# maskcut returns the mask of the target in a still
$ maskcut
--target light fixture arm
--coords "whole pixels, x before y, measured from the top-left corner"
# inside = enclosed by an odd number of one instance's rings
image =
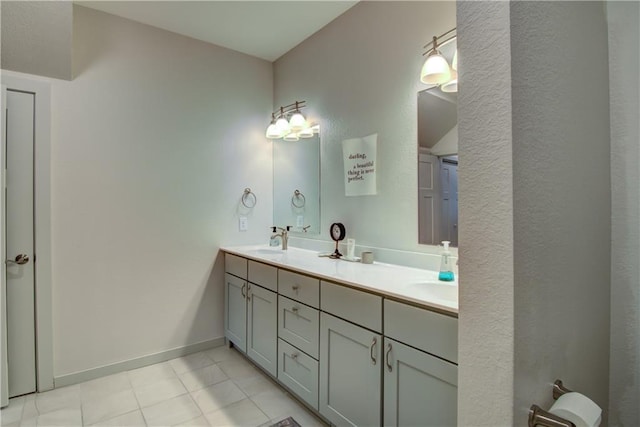
[[[432,41],[423,46],[423,49],[427,49],[423,54],[423,56],[427,54],[437,50],[437,48],[445,45],[451,41],[457,38],[457,27],[455,27],[450,30],[446,32],[439,36],[434,36]],[[456,32],[456,33],[452,35],[450,34]],[[446,36],[447,38],[443,40]]]
[[[286,117],[286,115],[290,113],[299,112],[299,110],[306,107],[306,101],[295,101],[294,103],[284,106],[282,106],[277,110],[273,112],[273,115],[278,115],[278,117]]]

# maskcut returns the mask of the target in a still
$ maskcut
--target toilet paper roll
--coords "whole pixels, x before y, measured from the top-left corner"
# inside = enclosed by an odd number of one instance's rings
[[[572,422],[578,427],[596,427],[600,425],[601,421],[601,415],[602,411],[600,407],[587,397],[580,393],[575,392],[571,392],[560,396],[552,406],[549,411],[551,413]]]

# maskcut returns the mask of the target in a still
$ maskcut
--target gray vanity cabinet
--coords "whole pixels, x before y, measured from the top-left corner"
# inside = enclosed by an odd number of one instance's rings
[[[388,338],[384,339],[384,426],[409,426],[440,427],[457,425],[457,366],[451,363]]]
[[[247,356],[273,376],[277,376],[277,294],[252,283],[248,283],[247,294],[247,341],[246,350]]]
[[[246,299],[246,292],[247,282],[243,279],[227,273],[225,275],[225,335],[228,340],[232,342],[237,349],[246,352],[246,318],[247,314]]]
[[[336,426],[379,426],[381,422],[381,373],[382,336],[369,330],[323,312],[320,316],[320,377],[319,412]]]

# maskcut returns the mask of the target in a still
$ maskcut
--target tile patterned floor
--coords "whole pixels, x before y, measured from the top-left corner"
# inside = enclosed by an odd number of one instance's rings
[[[5,427],[40,426],[58,426],[65,427],[88,426],[198,426],[212,427],[221,426],[248,427],[269,426],[289,416],[293,417],[301,426],[319,427],[326,425],[233,349],[229,349],[225,346],[137,369],[50,391],[11,399],[9,405],[0,412],[1,425]]]

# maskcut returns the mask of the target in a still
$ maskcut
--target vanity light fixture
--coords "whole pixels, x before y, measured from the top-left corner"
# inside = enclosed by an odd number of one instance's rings
[[[304,101],[295,101],[295,103],[282,107],[272,113],[272,120],[266,131],[266,137],[269,139],[281,139],[294,142],[302,138],[312,138],[319,130],[319,125],[310,125],[300,110],[306,106]]]
[[[454,56],[451,67],[438,48],[456,39],[457,40],[456,27],[446,32],[439,36],[434,36],[432,41],[423,47],[428,50],[422,54],[428,56],[422,68],[420,78],[423,83],[439,85],[444,92],[457,92],[457,49]]]

